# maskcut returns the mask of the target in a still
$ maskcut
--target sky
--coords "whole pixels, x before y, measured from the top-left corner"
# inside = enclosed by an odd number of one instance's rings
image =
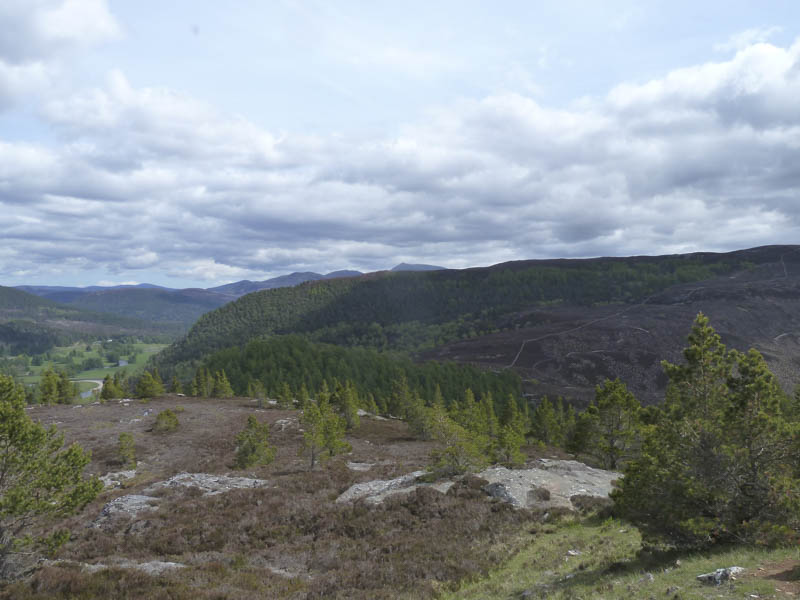
[[[0,285],[106,285],[147,282],[172,287],[208,287],[243,279],[260,280],[296,271],[381,270],[405,261],[461,268],[532,258],[651,255],[800,243],[800,4],[795,1],[649,1],[415,1],[171,0],[0,0]]]

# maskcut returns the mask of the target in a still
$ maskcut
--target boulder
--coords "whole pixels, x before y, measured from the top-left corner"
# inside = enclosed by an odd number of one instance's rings
[[[709,585],[719,585],[731,579],[735,578],[736,575],[745,571],[744,568],[736,566],[725,568],[720,568],[710,573],[702,574],[697,576],[697,580]]]

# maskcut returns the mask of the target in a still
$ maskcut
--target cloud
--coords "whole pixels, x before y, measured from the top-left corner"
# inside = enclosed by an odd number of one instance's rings
[[[41,110],[63,142],[56,147],[0,142],[0,217],[5,249],[0,255],[0,276],[49,276],[57,264],[76,273],[106,271],[109,280],[147,280],[149,273],[206,285],[244,278],[257,279],[297,270],[380,269],[404,261],[463,267],[531,257],[618,255],[732,249],[768,243],[795,243],[800,222],[800,105],[800,41],[786,48],[760,42],[743,48],[726,60],[677,69],[649,82],[619,84],[602,97],[585,99],[558,110],[521,94],[497,94],[432,110],[424,120],[401,127],[395,136],[352,139],[338,135],[312,137],[269,132],[243,118],[222,114],[203,102],[168,89],[137,87],[120,72],[112,72],[103,86],[48,101]]]
[[[782,31],[783,27],[773,26],[771,27],[763,27],[751,28],[731,35],[726,42],[720,43],[714,45],[714,50],[718,52],[726,52],[742,50],[754,44],[766,42],[771,38]]]
[[[45,90],[50,86],[62,69],[62,59],[74,49],[86,48],[121,37],[121,29],[109,11],[105,0],[4,0],[0,5],[0,71],[0,112],[9,108],[28,95]]]

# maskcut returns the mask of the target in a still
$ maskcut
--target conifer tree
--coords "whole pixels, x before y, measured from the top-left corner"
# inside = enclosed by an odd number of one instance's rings
[[[585,437],[582,445],[585,452],[599,460],[603,468],[613,470],[619,468],[624,460],[632,458],[638,449],[640,438],[640,422],[639,415],[641,405],[623,383],[618,378],[613,381],[608,380],[596,387],[595,398],[582,416],[582,433]]]
[[[249,415],[245,429],[236,436],[236,445],[235,464],[236,468],[241,469],[270,464],[274,460],[276,449],[269,442],[269,423],[258,423],[255,416]]]
[[[281,385],[277,400],[278,407],[282,409],[287,409],[292,408],[293,404],[293,397],[291,389],[288,383],[285,380]]]
[[[25,411],[24,392],[10,377],[0,375],[0,476],[0,572],[3,572],[9,553],[19,549],[20,537],[30,526],[35,517],[41,515],[64,516],[75,512],[94,499],[102,488],[102,484],[96,477],[84,478],[83,472],[91,457],[77,444],[63,448],[63,437],[54,426],[47,429],[40,424],[32,421]]]
[[[170,391],[174,394],[182,394],[183,392],[182,384],[175,374],[173,375],[170,387]]]
[[[39,390],[39,403],[41,404],[48,405],[58,403],[59,399],[58,377],[54,371],[48,367],[43,370],[38,388]]]
[[[234,396],[234,392],[231,386],[224,370],[215,372],[212,396],[219,398],[230,398]]]
[[[682,364],[661,363],[670,379],[665,406],[645,432],[640,456],[629,462],[619,488],[612,493],[619,514],[634,523],[648,540],[665,541],[678,547],[702,547],[718,542],[783,543],[796,538],[800,533],[800,450],[797,443],[800,427],[782,414],[780,389],[761,356],[755,349],[745,353],[727,350],[702,313],[694,321]]]

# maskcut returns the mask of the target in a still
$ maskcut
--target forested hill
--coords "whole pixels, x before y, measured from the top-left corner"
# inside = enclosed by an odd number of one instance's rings
[[[104,313],[85,310],[73,306],[61,304],[14,288],[0,286],[0,346],[5,346],[12,354],[21,353],[37,353],[45,351],[56,345],[61,345],[89,337],[120,335],[124,334],[153,336],[158,335],[175,335],[177,330],[140,320]]]
[[[166,368],[197,359],[218,349],[239,345],[265,334],[301,333],[316,341],[381,349],[424,350],[458,339],[465,339],[514,327],[520,311],[555,305],[591,305],[636,303],[672,285],[706,280],[776,262],[779,256],[794,248],[773,246],[721,254],[707,253],[646,257],[515,261],[484,268],[422,272],[382,272],[354,279],[339,279],[311,282],[299,286],[253,293],[201,317],[186,337],[167,349],[159,358],[160,365]]]

